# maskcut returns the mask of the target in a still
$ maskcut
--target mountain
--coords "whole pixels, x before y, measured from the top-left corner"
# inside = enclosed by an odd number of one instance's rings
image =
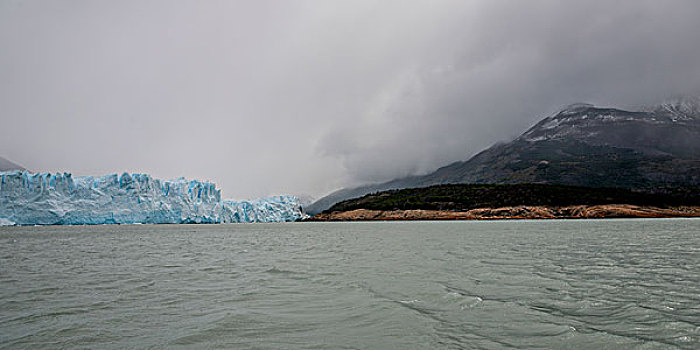
[[[574,104],[539,122],[513,141],[492,146],[466,161],[455,162],[426,175],[406,177],[383,183],[339,190],[317,201],[305,210],[310,214],[316,214],[343,200],[359,197],[371,193],[394,189],[424,187],[440,184],[473,183],[537,183],[595,187],[614,187],[645,190],[673,187],[700,186],[700,98],[680,98],[638,111],[629,111],[613,108],[602,108],[587,104]]]
[[[7,158],[0,157],[0,171],[6,171],[17,170],[22,171],[26,170],[25,168],[6,159]]]

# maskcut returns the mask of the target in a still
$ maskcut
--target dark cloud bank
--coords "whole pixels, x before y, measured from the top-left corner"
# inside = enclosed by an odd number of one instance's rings
[[[294,1],[7,1],[0,3],[0,154],[35,170],[98,174],[124,170],[147,172],[162,178],[183,176],[216,181],[227,197],[246,198],[278,193],[321,195],[336,188],[428,171],[451,162],[464,159],[495,142],[512,138],[541,118],[574,101],[633,108],[680,94],[700,94],[700,2],[688,1]]]

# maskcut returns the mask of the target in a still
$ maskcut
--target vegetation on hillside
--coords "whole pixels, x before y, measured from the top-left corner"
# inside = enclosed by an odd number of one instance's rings
[[[375,193],[337,203],[325,212],[344,211],[359,209],[382,210],[410,210],[415,209],[461,211],[479,208],[492,208],[516,206],[562,206],[585,205],[623,204],[664,207],[683,205],[700,205],[700,197],[696,194],[700,191],[696,188],[661,192],[652,194],[617,188],[597,188],[557,185],[536,184],[449,184],[426,187],[392,190]]]

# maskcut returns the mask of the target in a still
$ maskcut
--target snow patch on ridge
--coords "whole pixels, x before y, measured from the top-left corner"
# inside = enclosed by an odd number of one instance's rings
[[[580,112],[590,108],[594,108],[596,107],[592,104],[586,103],[574,103],[564,108],[559,114],[567,115],[579,113]]]

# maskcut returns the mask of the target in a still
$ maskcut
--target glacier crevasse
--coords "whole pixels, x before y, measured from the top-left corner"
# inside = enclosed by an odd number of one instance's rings
[[[86,176],[74,177],[69,173],[37,173],[10,171],[0,173],[0,224],[39,225],[121,224],[210,223],[269,222],[295,221],[304,217],[299,199],[292,196],[277,196],[249,201],[221,200],[221,191],[213,183],[181,178],[173,180],[158,180],[146,174],[114,174],[98,177]]]

